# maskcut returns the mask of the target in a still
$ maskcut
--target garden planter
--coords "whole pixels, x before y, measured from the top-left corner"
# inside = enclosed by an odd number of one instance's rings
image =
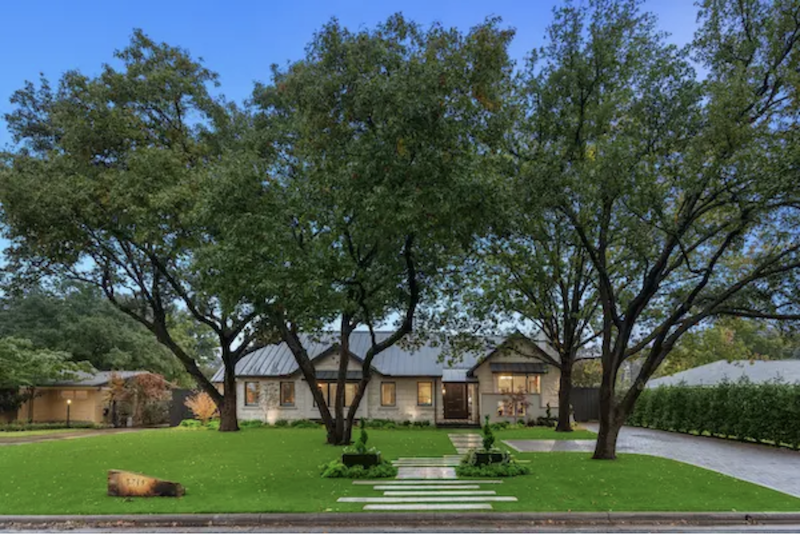
[[[366,453],[362,454],[356,453],[342,453],[342,462],[346,467],[359,466],[368,467],[378,465],[381,461],[381,457],[380,453]]]
[[[507,454],[502,452],[475,452],[475,465],[483,465],[503,462],[507,459]]]

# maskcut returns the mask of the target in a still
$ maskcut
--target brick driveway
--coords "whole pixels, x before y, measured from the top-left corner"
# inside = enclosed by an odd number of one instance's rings
[[[653,455],[688,463],[800,497],[800,452],[768,446],[667,432],[631,427],[623,427],[618,441],[618,452]],[[541,451],[594,451],[594,440],[507,440],[507,444],[521,452]],[[587,429],[597,432],[597,424],[583,424]]]

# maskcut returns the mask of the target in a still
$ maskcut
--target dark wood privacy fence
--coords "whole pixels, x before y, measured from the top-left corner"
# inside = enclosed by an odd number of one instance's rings
[[[594,388],[574,387],[571,394],[575,420],[581,422],[596,421],[599,417],[599,388],[593,387]]]

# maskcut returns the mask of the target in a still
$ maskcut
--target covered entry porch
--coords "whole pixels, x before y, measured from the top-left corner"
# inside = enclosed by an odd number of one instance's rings
[[[466,370],[444,370],[441,387],[442,403],[442,409],[437,418],[437,426],[473,426],[480,425],[479,417],[480,413],[477,403],[479,398],[477,381],[466,377]]]

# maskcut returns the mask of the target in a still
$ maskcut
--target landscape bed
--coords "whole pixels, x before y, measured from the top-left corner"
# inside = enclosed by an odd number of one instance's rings
[[[325,445],[323,429],[260,428],[225,434],[206,430],[163,429],[72,440],[0,447],[0,514],[85,514],[269,512],[328,512],[361,511],[361,504],[336,503],[339,497],[381,495],[367,486],[354,485],[347,479],[321,479],[318,467],[341,453],[341,449]],[[623,455],[616,461],[592,461],[586,453],[521,453],[514,456],[529,462],[533,474],[504,480],[502,494],[518,496],[519,502],[494,504],[497,511],[800,511],[800,499],[686,464],[648,456]],[[380,449],[385,459],[415,456],[455,455],[447,430],[424,430],[370,430],[370,442]],[[106,496],[106,478],[108,469],[128,470],[182,483],[187,488],[184,498],[113,498]],[[498,441],[520,434],[526,430],[497,431]],[[539,438],[533,430],[526,438]]]

